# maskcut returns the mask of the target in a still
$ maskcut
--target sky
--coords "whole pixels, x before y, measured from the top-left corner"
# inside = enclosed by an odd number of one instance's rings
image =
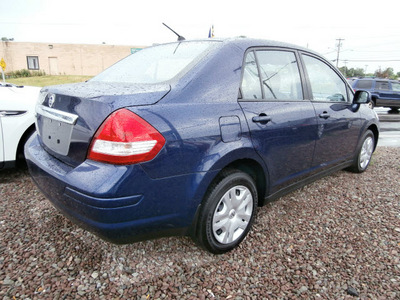
[[[376,2],[339,0],[329,1],[317,0],[287,1],[247,0],[243,1],[209,0],[194,1],[170,0],[107,0],[0,0],[0,37],[13,38],[15,42],[28,42],[94,44],[104,43],[114,45],[149,46],[156,43],[176,41],[176,36],[161,24],[164,22],[187,39],[207,38],[210,27],[214,25],[214,34],[216,38],[243,36],[281,41],[303,46],[318,52],[336,64],[338,44],[340,38],[339,67],[360,68],[372,73],[379,68],[384,69],[392,67],[396,73],[400,71],[400,23],[397,1],[391,0]]]

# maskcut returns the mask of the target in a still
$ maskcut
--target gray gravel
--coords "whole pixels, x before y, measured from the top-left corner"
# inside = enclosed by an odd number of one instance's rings
[[[0,298],[7,299],[308,299],[400,299],[400,149],[379,147],[368,170],[360,175],[342,171],[311,184],[259,209],[258,216],[252,231],[238,249],[221,256],[211,255],[195,246],[189,238],[183,237],[166,238],[121,246],[112,245],[79,228],[65,218],[44,198],[31,181],[27,171],[10,170],[0,172]]]

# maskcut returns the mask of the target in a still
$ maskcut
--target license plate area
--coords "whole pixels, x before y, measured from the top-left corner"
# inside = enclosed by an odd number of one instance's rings
[[[73,125],[58,120],[54,120],[50,118],[42,116],[42,130],[41,135],[42,141],[48,148],[57,153],[63,155],[67,155],[69,150],[73,128]]]

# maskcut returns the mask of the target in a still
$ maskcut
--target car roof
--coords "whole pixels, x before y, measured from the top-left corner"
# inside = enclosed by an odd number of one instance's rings
[[[357,79],[361,81],[372,80],[379,81],[383,81],[398,82],[397,80],[387,79],[387,78],[371,77],[365,77]]]
[[[272,40],[257,39],[251,38],[245,38],[240,37],[236,38],[229,38],[222,41],[228,44],[234,44],[245,47],[249,48],[250,47],[273,47],[286,48],[290,48],[302,50],[309,52],[313,52],[308,49],[292,44],[289,43]]]
[[[232,45],[237,46],[245,50],[250,49],[248,48],[266,47],[279,48],[295,50],[300,50],[300,51],[315,55],[319,57],[324,58],[327,63],[333,64],[328,60],[321,54],[317,52],[307,48],[297,45],[285,42],[273,40],[258,39],[250,38],[236,37],[238,38],[230,38],[222,40],[223,43]]]
[[[321,56],[323,56],[316,52],[306,48],[296,45],[284,42],[277,41],[273,40],[259,39],[243,37],[236,37],[232,38],[225,38],[223,39],[219,38],[192,40],[177,41],[173,43],[181,43],[197,41],[204,42],[221,42],[222,45],[235,46],[245,50],[249,48],[256,47],[269,47],[284,48],[295,49],[315,54]]]

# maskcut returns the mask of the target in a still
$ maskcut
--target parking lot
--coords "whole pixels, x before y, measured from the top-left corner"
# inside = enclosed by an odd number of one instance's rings
[[[257,221],[250,234],[237,250],[217,257],[199,249],[189,238],[183,237],[166,238],[120,246],[109,244],[86,232],[63,217],[42,195],[33,184],[26,170],[8,170],[0,173],[0,236],[0,299],[222,299],[307,299],[311,298],[354,299],[352,295],[358,295],[362,299],[398,299],[400,295],[400,207],[399,166],[400,148],[378,147],[368,171],[359,175],[342,171],[315,182],[259,209]]]
[[[400,113],[390,113],[388,108],[375,108],[375,110],[378,114],[381,123],[381,128],[379,144],[381,146],[400,147]]]

